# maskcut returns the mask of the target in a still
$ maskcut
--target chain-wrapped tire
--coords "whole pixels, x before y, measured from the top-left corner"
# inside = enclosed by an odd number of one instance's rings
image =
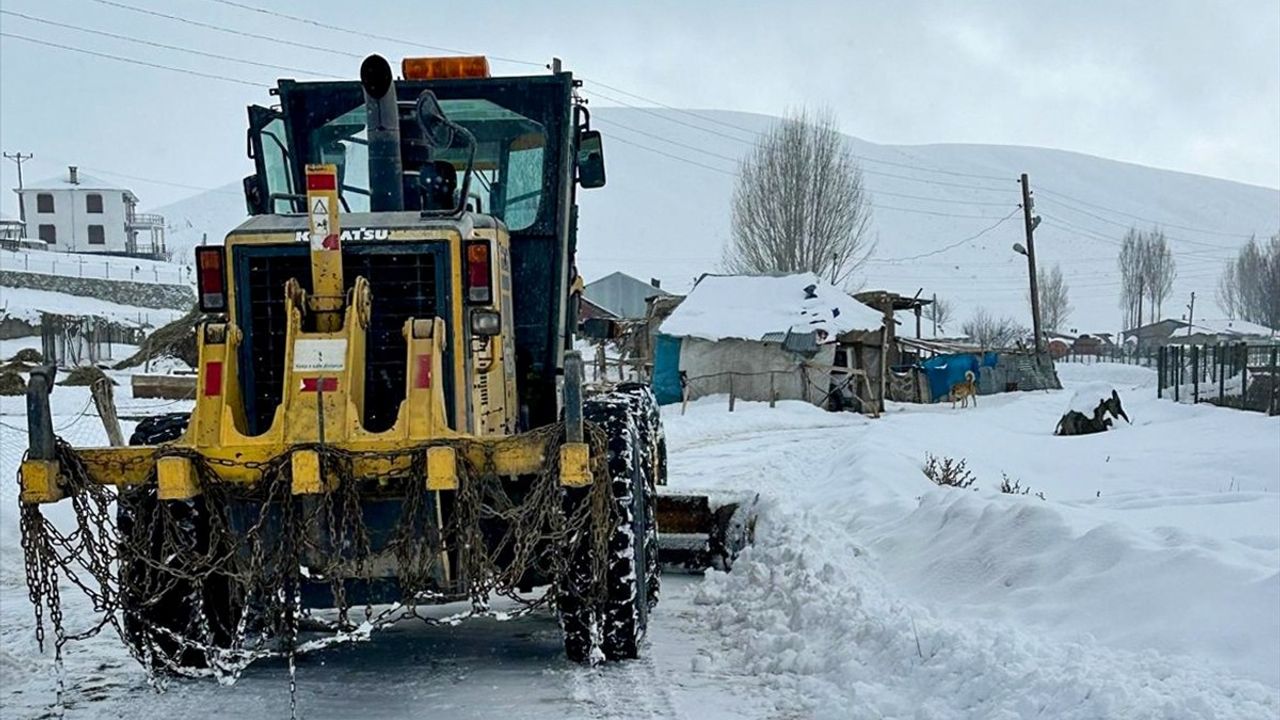
[[[625,396],[629,401],[637,426],[639,442],[639,464],[645,475],[646,488],[644,510],[645,514],[644,551],[647,599],[650,610],[656,606],[659,600],[661,577],[657,515],[657,487],[667,484],[667,457],[665,433],[662,425],[659,407],[656,398],[648,385],[637,383],[625,383],[620,385],[610,394]]]
[[[565,580],[560,601],[560,612],[567,656],[573,661],[590,660],[596,647],[605,660],[619,660],[637,657],[646,628],[650,604],[648,561],[646,557],[646,535],[651,516],[651,477],[642,458],[640,422],[633,397],[626,393],[608,393],[584,401],[584,418],[602,429],[606,438],[607,476],[594,481],[608,483],[611,502],[603,594],[597,598],[592,580],[592,537],[576,538],[569,575]],[[569,492],[570,504],[589,502],[589,490],[574,490]]]
[[[117,524],[122,544],[119,548],[120,597],[126,641],[138,659],[156,670],[175,672],[209,666],[208,648],[231,646],[239,616],[230,578],[223,574],[208,571],[208,558],[220,550],[212,536],[209,511],[201,497],[183,501],[159,501],[153,484],[120,490],[117,506]],[[142,420],[129,440],[131,445],[153,445],[178,439],[185,430],[190,416],[184,414],[168,414]]]

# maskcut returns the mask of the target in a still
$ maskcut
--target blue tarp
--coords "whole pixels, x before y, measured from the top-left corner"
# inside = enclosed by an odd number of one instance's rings
[[[956,354],[938,355],[920,363],[928,379],[931,399],[935,402],[945,400],[949,395],[951,387],[964,380],[966,371],[973,371],[976,380],[980,377],[981,367],[994,367],[998,362],[998,353],[988,352],[981,355],[975,354]]]
[[[655,343],[652,388],[659,404],[667,404],[681,401],[683,396],[679,374],[679,364],[681,344],[681,338],[658,333]]]

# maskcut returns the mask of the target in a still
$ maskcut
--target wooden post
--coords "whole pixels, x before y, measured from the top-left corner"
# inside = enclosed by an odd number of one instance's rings
[[[1178,345],[1168,346],[1173,357],[1174,365],[1173,371],[1174,379],[1174,396],[1175,402],[1180,401],[1181,367],[1181,353]]]
[[[729,373],[729,411],[733,413],[735,406],[734,373]]]
[[[1164,373],[1165,365],[1165,355],[1164,348],[1159,348],[1157,355],[1157,396],[1159,400],[1163,397],[1163,393],[1165,377]]]
[[[770,389],[769,404],[770,408],[775,408],[777,396],[775,386],[775,372],[771,370],[769,374],[770,380]]]
[[[687,383],[682,383],[681,392],[682,390],[681,416],[685,415],[687,409],[689,392]]]
[[[1199,403],[1199,398],[1200,366],[1199,350],[1201,346],[1195,345],[1191,347],[1193,382],[1193,403]]]
[[[1218,368],[1219,394],[1218,396],[1219,404],[1222,404],[1225,398],[1226,359],[1223,352],[1224,348],[1223,344],[1220,342],[1217,347],[1215,352]]]
[[[92,384],[90,389],[92,397],[108,437],[109,444],[114,447],[123,447],[125,443],[114,403],[112,387],[112,381],[108,379],[101,379]]]
[[[1274,345],[1270,350],[1269,357],[1270,391],[1268,410],[1268,415],[1275,415],[1279,412],[1277,398],[1280,393],[1280,376],[1277,375],[1277,367],[1278,353],[1277,349]]]
[[[1247,405],[1247,388],[1248,366],[1249,357],[1247,344],[1242,342],[1239,347],[1240,353],[1242,357],[1241,368],[1241,409],[1245,409]]]

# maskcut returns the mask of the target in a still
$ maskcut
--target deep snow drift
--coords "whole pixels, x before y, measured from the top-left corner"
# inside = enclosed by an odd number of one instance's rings
[[[439,629],[400,625],[360,646],[330,650],[305,659],[300,677],[304,718],[411,717],[428,708],[459,717],[915,718],[1276,718],[1280,704],[1280,417],[1156,400],[1149,370],[1105,365],[1060,367],[1066,391],[983,396],[978,409],[893,405],[881,420],[826,413],[800,403],[739,403],[733,414],[722,397],[666,408],[673,490],[761,495],[757,542],[728,574],[667,578],[644,661],[592,669],[570,666],[561,659],[555,622],[544,616]],[[279,664],[255,667],[234,687],[184,682],[157,696],[113,637],[69,649],[69,718],[206,716],[275,716],[287,711],[287,676]],[[21,454],[21,398],[2,398],[0,440],[0,599],[0,705],[6,718],[46,714],[54,688],[50,660],[34,652],[16,534],[14,471]],[[1102,435],[1056,439],[1050,431],[1078,391],[1085,397],[1117,387],[1134,423]],[[56,422],[77,443],[101,442],[101,432],[82,388],[59,388],[54,394]],[[920,472],[925,454],[967,458],[978,491],[934,487]],[[1002,472],[1046,497],[999,493]],[[81,626],[90,617],[82,602],[69,615]],[[130,416],[144,409],[118,388]]]

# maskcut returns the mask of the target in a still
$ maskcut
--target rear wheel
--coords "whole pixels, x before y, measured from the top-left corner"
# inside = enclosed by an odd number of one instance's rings
[[[601,598],[594,597],[592,578],[592,545],[589,536],[575,539],[569,576],[564,582],[559,603],[566,653],[571,660],[588,661],[597,647],[605,660],[636,658],[646,629],[649,610],[656,597],[650,593],[649,531],[652,524],[652,464],[644,462],[639,418],[631,397],[624,393],[609,393],[584,402],[584,417],[602,428],[606,434],[608,476],[594,481],[608,483],[612,500],[604,592]],[[569,502],[575,504],[589,501],[589,490],[571,490]]]
[[[209,554],[218,550],[211,535],[210,513],[201,497],[185,501],[160,501],[152,484],[122,490],[118,496],[117,521],[120,537],[119,570],[125,639],[136,656],[153,669],[180,672],[184,669],[208,667],[208,647],[230,647],[239,617],[230,577],[219,573],[207,574]],[[153,445],[177,439],[185,431],[189,418],[185,413],[153,417],[140,422],[130,440],[130,445]]]

